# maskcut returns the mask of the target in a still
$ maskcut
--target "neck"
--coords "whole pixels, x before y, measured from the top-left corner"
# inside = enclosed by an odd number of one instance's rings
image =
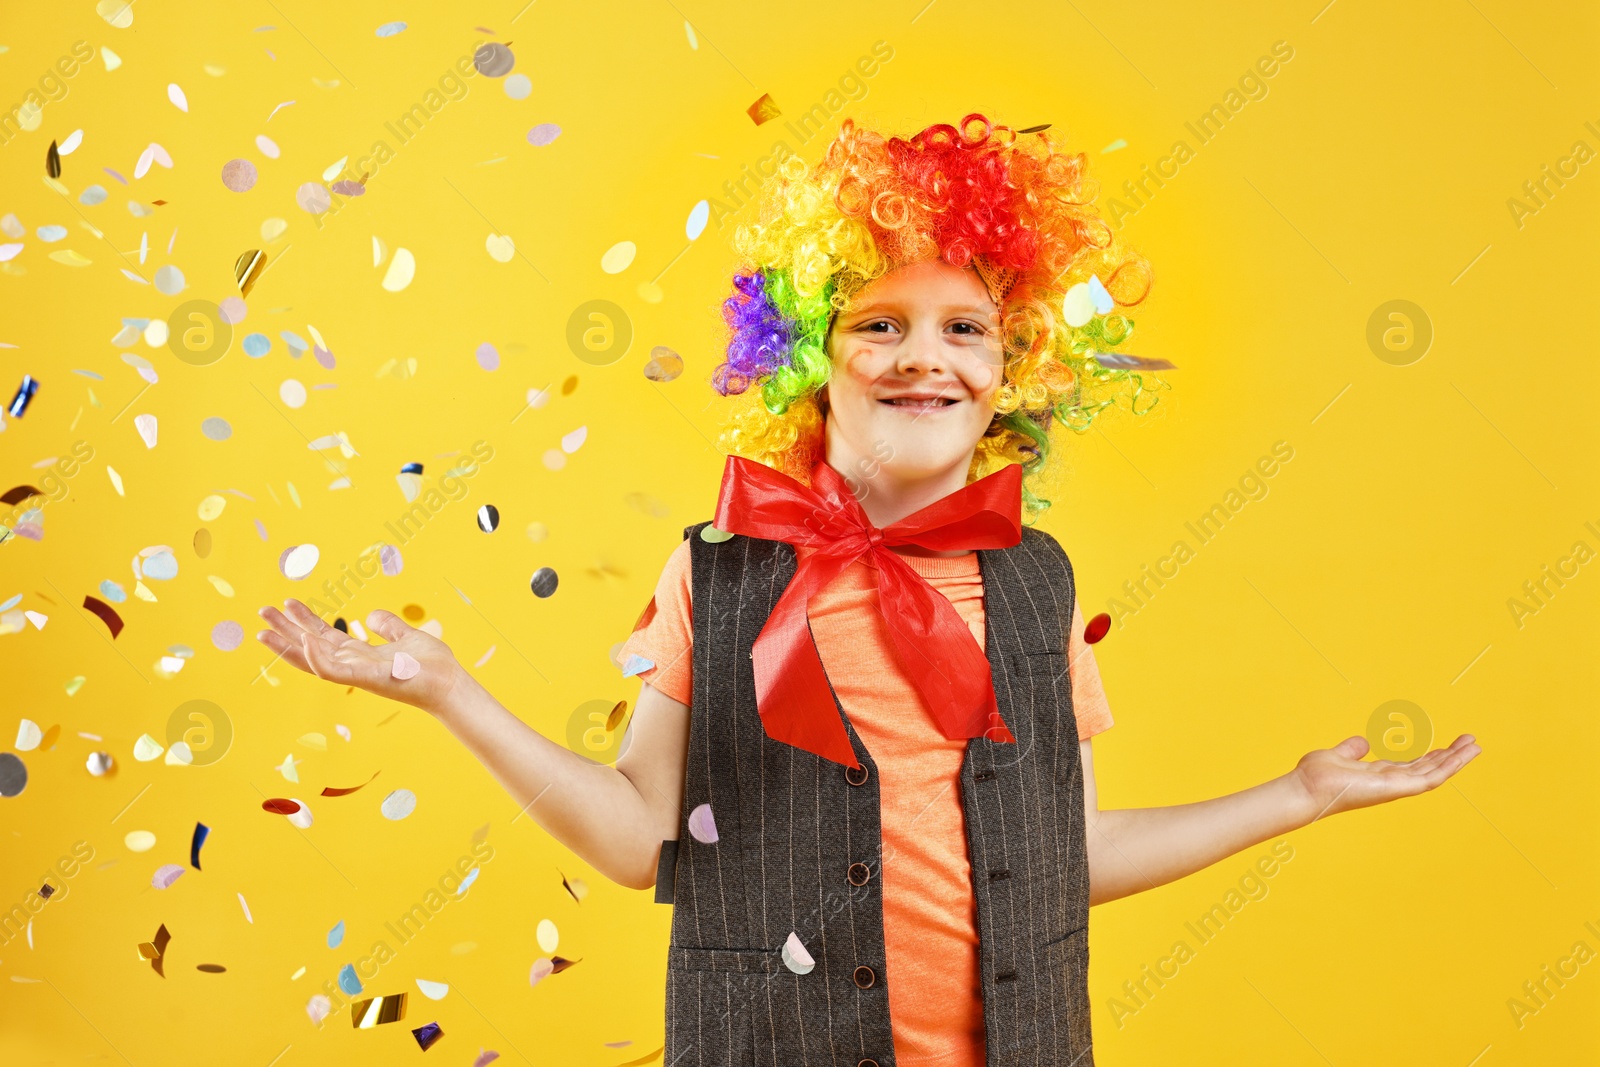
[[[857,499],[870,521],[880,530],[965,487],[971,462],[970,453],[964,460],[945,469],[909,476],[895,471],[876,454],[863,454],[834,432],[831,419],[827,422],[825,462],[854,488]],[[920,555],[961,556],[965,552],[936,552],[910,547],[905,550]]]

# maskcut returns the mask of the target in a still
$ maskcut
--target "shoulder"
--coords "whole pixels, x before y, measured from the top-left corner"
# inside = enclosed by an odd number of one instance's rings
[[[1070,575],[1072,570],[1070,560],[1064,549],[1056,538],[1047,531],[1032,527],[1023,527],[1021,542],[1017,548],[1033,559],[1045,565],[1062,568]]]

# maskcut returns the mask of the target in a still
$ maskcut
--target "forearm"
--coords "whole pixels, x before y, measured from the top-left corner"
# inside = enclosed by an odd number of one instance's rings
[[[591,762],[538,733],[505,707],[464,670],[446,699],[432,714],[484,764],[528,816],[607,878],[626,886],[641,889],[653,884],[659,846],[664,836],[655,825],[659,820],[632,782],[613,766]]]
[[[1287,774],[1238,793],[1194,803],[1167,807],[1102,811],[1091,816],[1087,831],[1091,904],[1102,903],[1171,882],[1206,867],[1241,850],[1308,824],[1318,816],[1313,800],[1295,770]]]

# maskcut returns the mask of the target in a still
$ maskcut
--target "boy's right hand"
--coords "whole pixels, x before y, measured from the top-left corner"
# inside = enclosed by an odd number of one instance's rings
[[[273,629],[259,631],[255,638],[297,668],[338,684],[351,685],[437,714],[465,673],[447,645],[430,634],[412,627],[391,612],[377,609],[368,615],[366,626],[388,642],[378,647],[352,637],[327,624],[301,602],[291,599],[285,601],[286,612],[268,605],[257,612]],[[391,671],[398,652],[414,658],[421,667],[414,676],[403,680],[394,678]]]

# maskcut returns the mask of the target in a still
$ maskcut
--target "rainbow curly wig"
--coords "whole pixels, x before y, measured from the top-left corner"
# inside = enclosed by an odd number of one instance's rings
[[[724,361],[716,367],[711,382],[723,396],[744,395],[721,440],[724,450],[762,462],[804,482],[823,454],[823,410],[817,395],[831,375],[828,336],[834,318],[867,283],[901,266],[929,259],[975,268],[1000,306],[999,332],[1006,366],[993,421],[975,454],[969,480],[1014,461],[1023,464],[1025,516],[1032,522],[1050,503],[1035,491],[1050,457],[1050,430],[1054,421],[1081,433],[1123,393],[1135,414],[1149,411],[1163,382],[1124,367],[1105,367],[1092,353],[1113,351],[1130,337],[1134,322],[1122,312],[1146,298],[1153,280],[1148,261],[1123,248],[1093,205],[1099,184],[1085,175],[1085,155],[1065,153],[1043,132],[1022,134],[972,113],[957,126],[935,124],[907,139],[863,129],[847,118],[819,164],[810,168],[797,156],[789,156],[761,190],[759,220],[738,226],[732,242],[743,262],[721,311],[730,331]]]

